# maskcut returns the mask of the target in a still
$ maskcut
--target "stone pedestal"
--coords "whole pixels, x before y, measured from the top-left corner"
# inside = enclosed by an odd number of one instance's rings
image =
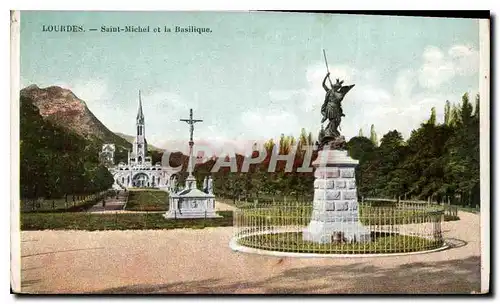
[[[186,188],[177,193],[171,193],[169,196],[169,210],[163,215],[167,219],[196,218],[217,218],[222,216],[217,215],[215,207],[215,196],[211,193],[206,193],[196,188],[196,179],[190,175],[186,180]]]
[[[314,197],[312,216],[309,225],[303,230],[303,240],[320,243],[341,242],[365,242],[370,241],[370,231],[359,222],[358,215],[358,204],[355,177],[355,168],[359,161],[350,158],[345,150],[321,150],[316,161],[312,163],[315,168]]]
[[[222,216],[217,215],[215,207],[215,198],[196,189],[193,191],[182,191],[178,194],[174,194],[170,197],[169,210],[163,216],[168,219],[193,218],[217,218]]]

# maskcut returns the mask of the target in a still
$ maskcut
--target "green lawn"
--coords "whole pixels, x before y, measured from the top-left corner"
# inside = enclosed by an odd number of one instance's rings
[[[167,211],[169,206],[168,201],[168,193],[164,191],[160,190],[130,190],[127,203],[124,210],[137,211]]]
[[[254,235],[241,238],[238,243],[245,246],[255,248],[274,251],[310,253],[337,254],[353,254],[386,253],[411,252],[429,250],[441,247],[443,244],[443,240],[431,240],[413,236],[399,235],[376,235],[372,233],[372,241],[364,243],[335,243],[321,244],[302,240],[302,232],[285,232],[282,233]]]
[[[91,231],[96,230],[130,230],[153,229],[166,229],[189,228],[198,229],[208,227],[233,226],[233,216],[232,211],[222,211],[217,213],[223,218],[201,219],[165,219],[161,213],[133,213],[129,214],[123,213],[109,213],[105,214],[91,213],[21,213],[21,230],[87,230]]]

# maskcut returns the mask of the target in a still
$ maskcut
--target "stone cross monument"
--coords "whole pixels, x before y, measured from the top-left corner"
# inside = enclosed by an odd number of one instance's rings
[[[190,134],[189,149],[188,170],[188,177],[186,178],[185,185],[185,189],[189,189],[196,188],[196,180],[194,176],[192,175],[193,169],[193,148],[194,142],[193,140],[194,124],[198,122],[202,122],[204,120],[193,119],[193,111],[194,110],[190,109],[190,118],[188,119],[180,119],[180,121],[182,121],[187,122],[190,126]]]
[[[193,175],[193,149],[194,143],[193,138],[194,124],[197,122],[202,122],[202,120],[193,119],[193,112],[190,108],[190,119],[181,119],[181,121],[187,122],[190,126],[189,156],[188,167],[188,177],[186,178],[184,190],[171,192],[169,198],[169,210],[163,215],[167,219],[194,218],[216,218],[221,216],[217,215],[215,208],[215,196],[210,192],[205,192],[198,189],[196,183],[196,179]],[[206,178],[204,184],[208,185],[212,179]],[[177,182],[174,180],[173,185]]]
[[[315,168],[314,196],[312,216],[310,222],[303,232],[303,240],[321,243],[342,242],[365,242],[370,240],[370,231],[359,222],[358,215],[358,205],[355,174],[355,168],[359,162],[349,157],[345,148],[345,140],[338,130],[343,114],[341,102],[346,95],[355,85],[343,86],[343,82],[338,79],[332,84],[330,79],[331,88],[327,87],[325,82],[329,75],[329,71],[323,81],[323,87],[326,92],[325,100],[321,110],[322,118],[321,123],[329,120],[326,128],[321,127],[318,143],[319,150],[317,159],[312,163]]]

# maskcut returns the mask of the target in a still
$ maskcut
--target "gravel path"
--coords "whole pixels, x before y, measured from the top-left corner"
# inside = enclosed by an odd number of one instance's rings
[[[234,231],[232,227],[219,228],[135,231],[30,231],[22,232],[22,291],[29,293],[461,293],[480,292],[480,215],[460,212],[460,221],[443,223],[443,228],[446,240],[453,244],[454,248],[434,253],[394,257],[321,259],[303,258],[282,258],[232,252],[227,245]]]
[[[103,205],[102,201],[98,203],[89,209],[88,212],[96,213],[115,212],[113,211],[123,210],[124,207],[126,203],[126,195],[124,191],[120,191],[118,197],[112,197],[108,198],[105,200],[105,204]]]
[[[215,207],[216,211],[235,211],[237,208],[235,206],[224,203],[217,201],[216,202]]]

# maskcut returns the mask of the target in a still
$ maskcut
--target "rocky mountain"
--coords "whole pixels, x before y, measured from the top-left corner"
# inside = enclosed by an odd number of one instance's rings
[[[84,138],[95,141],[99,144],[104,142],[109,143],[114,143],[118,152],[122,152],[131,149],[131,143],[108,129],[88,108],[85,102],[76,96],[72,91],[56,86],[41,88],[36,85],[31,85],[21,90],[20,95],[25,98],[29,98],[38,109],[41,116],[55,125],[70,130]]]
[[[126,163],[128,150],[132,150],[133,136],[121,133],[115,133],[109,130],[90,110],[84,101],[76,96],[72,91],[56,86],[41,88],[36,85],[31,85],[21,90],[20,97],[27,103],[33,104],[37,109],[40,116],[46,121],[57,127],[68,130],[85,139],[98,151],[103,143],[114,143],[116,148],[115,155],[115,164],[121,161]],[[165,150],[148,144],[148,148],[151,152],[153,163],[161,162],[162,153]],[[170,164],[173,166],[187,162],[187,157],[180,152],[172,153]]]

